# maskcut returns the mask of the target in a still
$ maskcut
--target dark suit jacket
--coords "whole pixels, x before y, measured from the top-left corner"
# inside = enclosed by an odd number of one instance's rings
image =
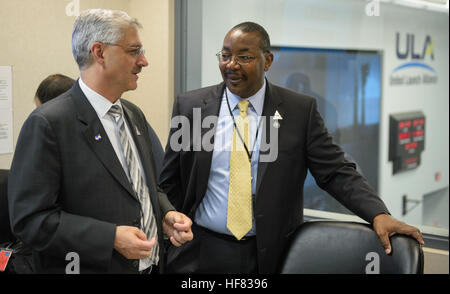
[[[150,125],[151,124],[147,124],[151,145],[152,150],[153,158],[155,165],[156,178],[159,179],[160,173],[161,172],[164,155],[164,150],[160,141],[156,133]]]
[[[76,252],[80,258],[80,273],[137,273],[138,261],[128,260],[113,249],[116,226],[123,225],[140,227],[140,204],[127,178],[104,129],[95,111],[81,90],[77,81],[69,91],[41,106],[31,113],[22,128],[17,144],[9,177],[8,191],[10,218],[13,232],[27,244],[32,247],[37,272],[64,273],[66,265],[70,262],[65,260],[67,253]],[[166,196],[157,187],[151,148],[146,119],[138,107],[126,100],[122,100],[125,117],[129,125],[142,162],[158,227],[159,242],[163,245],[162,218],[165,213],[173,208]],[[163,250],[161,250],[160,265],[163,265]]]
[[[274,85],[267,82],[263,113],[263,117],[273,116],[277,110],[282,117],[278,131],[278,158],[272,162],[259,162],[258,169],[255,202],[253,210],[256,223],[258,259],[259,273],[275,273],[290,235],[303,222],[303,187],[308,168],[320,187],[328,192],[348,208],[370,223],[376,215],[388,211],[384,204],[362,176],[356,172],[355,165],[345,160],[344,154],[338,146],[333,143],[318,112],[315,99]],[[190,151],[175,152],[168,143],[166,150],[160,184],[176,207],[193,219],[197,208],[205,194],[211,165],[212,151],[192,151],[192,141]],[[202,118],[213,115],[217,117],[225,85],[221,84],[197,90],[181,95],[174,101],[173,116],[181,115],[187,117],[192,127],[193,109],[200,107]],[[273,124],[273,120],[267,121],[266,138],[270,138],[269,131]],[[210,129],[202,129],[202,138],[209,133]],[[172,128],[169,137],[173,135],[180,128]]]

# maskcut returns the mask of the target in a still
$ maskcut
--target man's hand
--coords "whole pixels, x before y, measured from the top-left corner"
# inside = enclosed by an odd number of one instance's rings
[[[155,237],[148,241],[144,232],[139,229],[135,227],[129,226],[116,226],[116,233],[114,243],[114,248],[120,253],[128,259],[140,259],[145,258],[150,256],[153,247],[156,243]]]
[[[191,219],[185,215],[179,212],[173,211],[169,211],[165,216],[163,222],[163,229],[166,235],[170,237],[170,240],[173,245],[178,247],[185,243],[185,242],[193,240],[193,234],[191,229],[192,223]]]
[[[420,230],[417,228],[400,221],[387,214],[379,214],[374,218],[373,223],[373,228],[379,238],[381,243],[385,250],[386,254],[390,254],[392,249],[389,238],[390,237],[397,233],[411,236],[415,238],[423,247],[424,243]]]

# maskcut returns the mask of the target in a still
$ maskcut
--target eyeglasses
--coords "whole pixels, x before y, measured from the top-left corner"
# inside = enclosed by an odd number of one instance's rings
[[[101,43],[103,44],[113,46],[117,46],[122,48],[127,53],[133,56],[138,57],[142,54],[145,55],[146,51],[146,50],[141,47],[134,46],[132,47],[126,47],[119,44],[109,43]]]
[[[234,55],[226,53],[224,53],[221,51],[216,54],[217,57],[219,62],[224,63],[229,63],[233,59],[233,55],[234,57],[235,62],[239,64],[239,65],[248,64],[257,58],[255,56],[243,55]]]

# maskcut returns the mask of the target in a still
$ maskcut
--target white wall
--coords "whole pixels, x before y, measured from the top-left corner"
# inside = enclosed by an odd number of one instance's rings
[[[448,187],[449,183],[449,89],[448,85],[449,67],[448,14],[432,12],[389,4],[381,3],[379,16],[367,16],[365,12],[367,1],[357,0],[266,0],[230,0],[225,6],[221,1],[210,0],[203,1],[202,86],[215,84],[222,80],[214,54],[221,49],[224,36],[231,27],[243,21],[254,21],[264,26],[270,35],[272,45],[325,48],[367,49],[383,51],[383,62],[382,99],[380,125],[379,184],[378,191],[393,215],[401,220],[418,225],[422,224],[422,204],[402,217],[401,195],[406,195],[411,199],[422,200],[423,195]],[[388,162],[389,117],[392,113],[413,111],[420,110],[426,115],[426,137],[425,150],[421,155],[421,165],[416,169],[392,176],[392,162]],[[426,60],[436,71],[438,78],[438,84],[409,86],[390,86],[389,81],[392,70],[403,62],[397,60],[395,42],[396,31],[404,38],[406,33],[414,33],[417,45],[421,53],[426,35],[431,35],[434,47],[434,61]],[[441,172],[441,179],[436,182],[435,177],[436,172]],[[448,219],[448,206],[443,216]],[[445,196],[448,204],[448,188]]]

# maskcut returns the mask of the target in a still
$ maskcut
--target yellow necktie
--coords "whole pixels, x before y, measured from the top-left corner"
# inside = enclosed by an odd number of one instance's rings
[[[249,150],[249,135],[250,131],[249,122],[247,116],[248,101],[243,100],[238,103],[240,111],[240,115],[236,118],[235,122],[241,136],[241,140],[234,127],[232,142],[232,149],[230,153],[230,175],[228,199],[227,220],[227,227],[234,236],[239,240],[247,234],[252,227],[252,204],[251,181],[251,164],[247,153],[242,142],[243,139],[246,145]]]

